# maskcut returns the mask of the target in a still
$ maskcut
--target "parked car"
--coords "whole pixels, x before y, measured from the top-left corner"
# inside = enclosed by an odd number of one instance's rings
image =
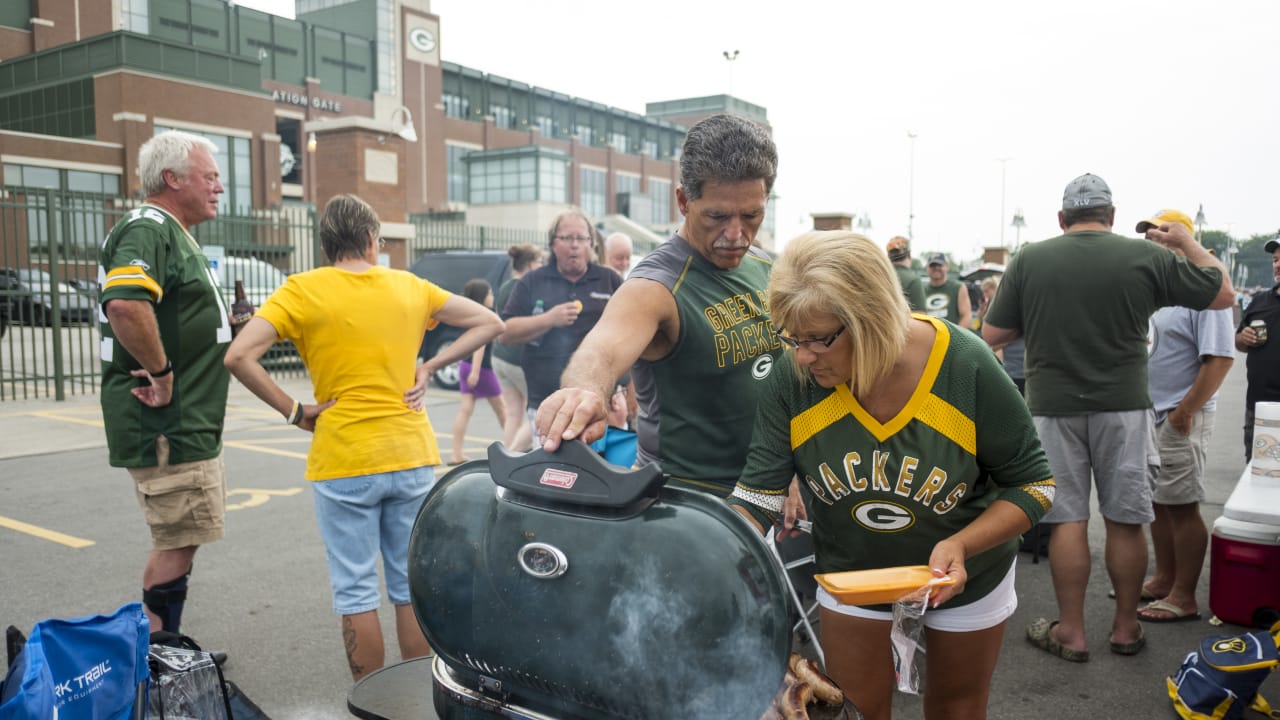
[[[54,314],[54,294],[58,294],[59,316],[63,324],[80,323],[92,323],[96,318],[96,306],[92,297],[79,291],[67,282],[54,283],[51,275],[43,270],[4,268],[0,270],[3,284],[0,288],[0,300],[3,304],[9,321],[44,326],[53,326]]]
[[[419,258],[410,268],[411,272],[453,293],[460,293],[466,282],[474,278],[485,278],[495,291],[511,276],[511,261],[505,250],[467,252],[459,251],[428,253]],[[447,347],[462,334],[463,329],[440,322],[435,328],[426,332],[419,353],[419,362],[423,362]],[[457,390],[460,382],[458,364],[454,363],[437,371],[433,376],[434,382],[443,389]]]
[[[235,280],[243,281],[248,301],[259,308],[270,296],[273,292],[285,282],[286,275],[276,267],[257,258],[228,256],[222,258],[218,268],[218,279],[228,308],[233,301]]]

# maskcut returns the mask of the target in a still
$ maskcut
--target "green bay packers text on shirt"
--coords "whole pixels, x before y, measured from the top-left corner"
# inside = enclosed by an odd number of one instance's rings
[[[736,294],[705,307],[703,313],[714,332],[715,355],[718,367],[741,363],[763,353],[779,348],[780,344],[776,338],[768,316],[769,308],[765,290],[756,290],[754,298],[750,292]]]

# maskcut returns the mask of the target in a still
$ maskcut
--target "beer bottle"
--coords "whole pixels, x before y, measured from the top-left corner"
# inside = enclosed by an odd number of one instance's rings
[[[236,279],[234,285],[234,301],[231,307],[232,321],[233,325],[242,325],[252,318],[256,310],[255,306],[248,302],[242,279]]]

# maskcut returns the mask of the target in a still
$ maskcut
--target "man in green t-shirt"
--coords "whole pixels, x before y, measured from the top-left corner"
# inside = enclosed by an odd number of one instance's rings
[[[199,545],[223,538],[225,485],[221,438],[230,376],[222,361],[233,334],[232,321],[210,266],[188,229],[215,216],[223,188],[213,156],[217,147],[205,138],[182,132],[165,132],[142,144],[137,164],[146,203],[126,214],[111,230],[102,247],[100,257],[102,360],[101,403],[111,466],[128,468],[154,541],[143,575],[143,600],[153,631],[179,632],[192,562]]]
[[[944,253],[933,253],[928,256],[926,268],[930,282],[924,287],[925,303],[925,312],[931,316],[945,319],[954,324],[965,329],[971,329],[972,307],[967,289],[960,281],[949,278],[949,263]]]
[[[982,338],[995,347],[1025,336],[1026,399],[1058,486],[1053,507],[1042,522],[1055,524],[1049,552],[1059,613],[1058,620],[1037,619],[1027,630],[1028,641],[1068,661],[1088,660],[1083,605],[1091,566],[1087,532],[1091,486],[1096,486],[1106,530],[1106,566],[1117,593],[1109,647],[1115,654],[1134,655],[1145,646],[1136,611],[1148,561],[1143,525],[1153,520],[1151,485],[1158,459],[1147,377],[1147,340],[1149,317],[1160,307],[1179,305],[1195,309],[1230,307],[1235,297],[1225,269],[1177,222],[1148,231],[1153,242],[1112,234],[1115,215],[1110,189],[1102,179],[1087,173],[1067,185],[1059,218],[1062,236],[1025,246],[1013,257],[983,323]]]
[[[886,244],[886,253],[896,273],[904,295],[912,312],[924,312],[926,303],[923,285],[920,278],[912,266],[909,242],[906,238],[897,235]]]

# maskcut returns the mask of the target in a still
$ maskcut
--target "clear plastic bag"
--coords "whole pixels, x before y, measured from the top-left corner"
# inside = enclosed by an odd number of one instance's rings
[[[926,652],[924,615],[928,606],[931,585],[926,585],[914,593],[895,602],[893,606],[893,621],[891,631],[891,643],[893,649],[897,687],[900,691],[913,694],[920,694],[924,687],[925,659]]]
[[[152,644],[149,659],[152,666],[149,700],[151,717],[166,720],[227,720],[227,702],[221,673],[209,653],[185,648],[179,648]]]

